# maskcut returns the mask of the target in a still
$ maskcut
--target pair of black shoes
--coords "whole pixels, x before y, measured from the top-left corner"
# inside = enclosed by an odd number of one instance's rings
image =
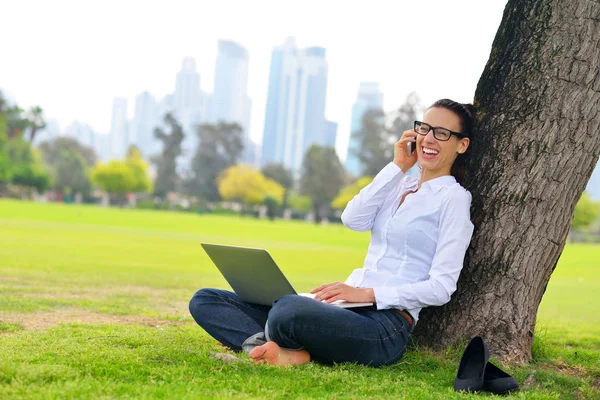
[[[489,355],[487,346],[480,336],[476,336],[471,339],[464,352],[460,362],[454,385],[455,392],[466,391],[474,392],[482,390],[486,390],[496,394],[505,394],[518,388],[519,384],[514,378],[499,368],[488,361]]]

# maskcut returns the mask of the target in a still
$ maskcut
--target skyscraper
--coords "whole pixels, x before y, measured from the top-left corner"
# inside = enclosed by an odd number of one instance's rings
[[[232,41],[220,40],[218,44],[218,55],[216,60],[214,84],[214,90],[211,101],[211,122],[216,123],[220,121],[231,123],[236,122],[243,128],[245,151],[243,157],[244,162],[254,164],[254,149],[255,145],[250,138],[250,119],[251,101],[247,94],[248,66],[248,52],[244,47]]]
[[[164,123],[164,118],[167,113],[174,113],[174,102],[173,95],[169,94],[165,96],[158,103],[158,119],[160,124]]]
[[[324,136],[323,141],[323,145],[327,147],[331,147],[335,148],[336,147],[336,143],[338,124],[335,122],[330,121],[326,120],[325,123]]]
[[[294,38],[288,38],[283,45],[275,48],[272,53],[266,114],[262,146],[262,164],[274,162],[283,164],[295,173],[299,172],[304,155],[311,144],[315,143],[324,145],[326,88],[327,84],[328,64],[325,58],[326,49],[318,47],[314,47],[303,49],[297,49]]]
[[[379,90],[379,84],[374,82],[360,82],[356,101],[352,107],[350,136],[347,155],[345,163],[345,167],[352,175],[359,176],[361,173],[361,164],[358,158],[353,152],[360,150],[360,140],[352,136],[355,132],[361,129],[362,123],[362,119],[365,113],[370,110],[383,110],[383,95]]]
[[[112,118],[110,136],[110,148],[111,158],[116,159],[123,158],[126,153],[128,143],[128,138],[127,103],[127,99],[116,97],[113,101]]]
[[[200,76],[196,71],[195,59],[187,56],[183,61],[181,70],[177,73],[175,92],[173,96],[173,101],[174,115],[184,130],[185,137],[182,146],[183,155],[179,161],[179,166],[183,169],[189,168],[191,160],[198,144],[198,138],[196,132],[197,126],[208,120],[208,96],[201,90],[200,83]]]
[[[69,137],[74,139],[81,144],[88,147],[95,148],[95,133],[91,127],[87,124],[78,122],[79,121],[73,121],[65,130],[65,136]]]
[[[95,133],[94,138],[94,149],[97,156],[99,160],[105,161],[109,161],[112,157],[111,156],[111,136],[108,134]]]
[[[176,80],[176,84],[174,96],[174,105],[176,110],[186,110],[196,107],[200,101],[200,76],[196,71],[196,65],[195,60],[191,57],[187,57],[183,59],[181,70],[177,73]]]
[[[154,129],[158,123],[158,106],[153,95],[145,91],[136,96],[135,109],[132,128],[134,138],[133,141],[139,148],[142,154],[146,157],[150,156],[160,151],[159,145],[158,141],[154,138]]]

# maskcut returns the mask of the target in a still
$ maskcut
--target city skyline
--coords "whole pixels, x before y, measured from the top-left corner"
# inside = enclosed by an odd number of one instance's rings
[[[18,32],[18,40],[9,42],[3,55],[18,59],[19,63],[0,62],[0,84],[24,107],[37,104],[44,108],[47,118],[58,120],[63,128],[75,120],[88,124],[98,133],[109,133],[113,97],[128,98],[128,119],[133,117],[135,96],[146,90],[160,100],[173,91],[173,77],[185,55],[195,57],[203,89],[211,93],[219,39],[232,40],[241,44],[249,53],[248,95],[252,100],[250,134],[257,142],[261,141],[265,116],[270,54],[274,46],[288,36],[296,36],[300,48],[315,46],[326,48],[328,52],[329,73],[326,118],[338,123],[336,148],[341,159],[345,157],[350,128],[350,113],[359,81],[379,81],[389,109],[397,108],[410,92],[417,91],[425,106],[442,97],[449,97],[462,102],[471,102],[475,88],[491,49],[491,45],[506,1],[497,0],[487,2],[467,1],[449,4],[442,1],[405,2],[373,1],[368,7],[356,2],[344,2],[344,19],[333,18],[341,12],[336,2],[280,2],[263,1],[260,5],[229,1],[205,4],[177,0],[167,7],[148,2],[68,2],[13,2],[4,9],[10,17],[0,28],[6,38]],[[443,71],[438,63],[417,63],[415,55],[420,49],[445,62]],[[18,28],[25,19],[46,33],[42,36]],[[427,16],[430,28],[422,28],[412,22],[416,16]],[[451,25],[442,35],[432,27]],[[203,14],[203,22],[199,24],[196,17]],[[112,28],[104,28],[107,20]],[[39,11],[31,15],[32,7]],[[270,29],[256,29],[267,25]]]
[[[213,94],[202,90],[200,77],[193,57],[184,57],[180,70],[176,75],[174,92],[158,101],[152,93],[145,91],[135,97],[133,116],[129,109],[128,99],[124,97],[113,97],[111,128],[108,135],[96,132],[87,124],[74,122],[66,129],[59,129],[55,121],[40,132],[40,138],[49,138],[61,135],[75,138],[85,145],[96,148],[96,143],[109,142],[108,146],[100,146],[97,150],[99,159],[122,159],[130,145],[136,145],[147,158],[160,151],[160,142],[153,137],[154,128],[162,125],[162,119],[168,111],[175,116],[183,127],[185,136],[178,165],[186,170],[199,143],[194,128],[203,123],[233,122],[241,124],[245,149],[240,161],[256,166],[269,162],[281,162],[294,171],[299,171],[304,155],[310,145],[316,143],[324,146],[335,147],[338,123],[325,119],[325,105],[327,88],[327,72],[326,49],[315,47],[297,50],[295,38],[289,37],[282,46],[275,47],[273,53],[280,63],[270,71],[273,81],[267,90],[283,91],[283,80],[287,81],[286,98],[282,92],[269,99],[272,107],[271,119],[288,121],[288,127],[274,126],[269,138],[265,145],[265,154],[270,154],[272,148],[278,147],[277,159],[263,160],[260,156],[260,150],[249,134],[251,99],[247,96],[246,87],[248,76],[248,51],[242,46],[232,41],[219,40],[219,53],[216,58],[216,70]]]

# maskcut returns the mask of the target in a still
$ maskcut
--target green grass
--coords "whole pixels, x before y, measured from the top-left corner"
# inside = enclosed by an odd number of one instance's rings
[[[412,347],[396,365],[375,369],[346,364],[332,367],[313,364],[292,368],[278,368],[242,362],[228,364],[212,357],[210,351],[223,351],[188,315],[186,302],[199,287],[228,287],[199,245],[203,241],[267,247],[297,289],[304,292],[323,282],[343,279],[364,260],[369,234],[353,232],[339,225],[317,226],[299,222],[263,221],[247,218],[134,210],[104,209],[99,207],[0,201],[0,398],[161,398],[246,397],[268,398],[401,397],[420,399],[462,398],[474,396],[455,394],[451,388],[462,348],[449,349],[440,353]],[[510,398],[560,399],[600,398],[600,246],[567,245],[539,309],[533,360],[530,364],[508,369],[525,387]]]

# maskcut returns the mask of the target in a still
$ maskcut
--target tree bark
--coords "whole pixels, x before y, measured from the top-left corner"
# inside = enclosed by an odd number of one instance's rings
[[[423,309],[414,336],[416,342],[438,348],[458,343],[475,335],[481,335],[489,345],[492,354],[510,363],[530,360],[538,307],[566,241],[576,204],[585,188],[600,155],[600,2],[589,0],[509,0],[493,44],[490,57],[477,86],[474,103],[478,109],[477,124],[471,143],[470,177],[466,183],[473,196],[471,212],[475,231],[454,296],[447,306]]]

